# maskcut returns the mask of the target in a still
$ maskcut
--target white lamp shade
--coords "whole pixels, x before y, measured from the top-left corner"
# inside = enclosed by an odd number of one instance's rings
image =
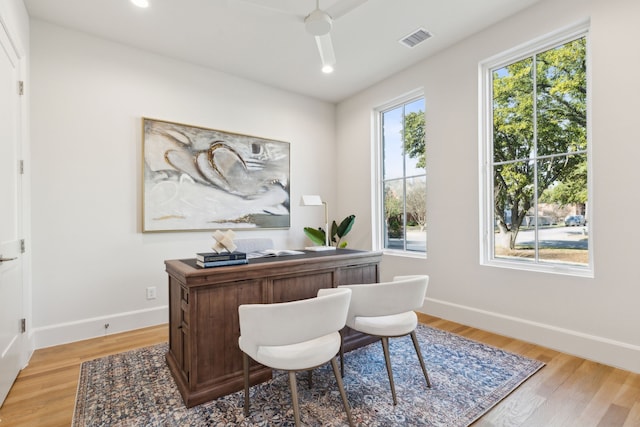
[[[301,205],[304,206],[319,206],[323,205],[322,198],[318,195],[303,195],[301,199]]]

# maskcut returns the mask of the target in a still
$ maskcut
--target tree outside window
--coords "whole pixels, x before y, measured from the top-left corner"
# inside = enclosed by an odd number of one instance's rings
[[[527,57],[491,70],[491,109],[492,125],[489,170],[492,188],[489,194],[493,210],[492,223],[493,258],[539,264],[565,264],[575,266],[589,266],[589,219],[588,204],[586,35],[532,54]]]
[[[381,112],[382,156],[382,205],[384,223],[382,231],[385,249],[426,253],[426,225],[427,219],[425,157],[425,130],[424,97],[400,104]]]

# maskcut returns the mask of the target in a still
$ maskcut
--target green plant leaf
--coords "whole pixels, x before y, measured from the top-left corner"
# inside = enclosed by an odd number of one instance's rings
[[[336,243],[336,236],[338,228],[336,221],[334,220],[331,225],[331,229],[330,240],[332,243]]]
[[[340,239],[341,238],[347,235],[355,222],[355,215],[349,215],[343,220],[337,228],[335,235],[336,233]]]
[[[330,224],[329,244],[340,248],[344,248],[347,246],[347,242],[342,242],[341,238],[347,235],[353,226],[355,221],[355,215],[349,215],[338,225],[335,220]],[[304,227],[304,234],[314,243],[319,245],[323,245],[326,243],[325,236],[325,231],[321,228]]]
[[[326,243],[325,240],[325,234],[324,230],[309,227],[305,227],[304,230],[305,235],[314,243],[319,245],[323,245]]]

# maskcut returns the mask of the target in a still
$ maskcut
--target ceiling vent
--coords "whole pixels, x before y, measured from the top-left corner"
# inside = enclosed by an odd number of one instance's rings
[[[407,47],[412,48],[430,38],[432,34],[421,27],[410,34],[402,38],[399,42]]]

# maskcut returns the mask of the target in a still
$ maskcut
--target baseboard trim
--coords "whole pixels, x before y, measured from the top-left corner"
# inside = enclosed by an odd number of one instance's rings
[[[33,328],[31,332],[35,349],[43,348],[123,332],[168,323],[168,305],[147,309],[120,313],[45,326]],[[109,327],[105,328],[106,323]]]
[[[426,298],[422,311],[427,314],[502,335],[508,336],[597,362],[636,373],[640,373],[640,346],[588,334],[551,325],[528,320],[430,298]]]

